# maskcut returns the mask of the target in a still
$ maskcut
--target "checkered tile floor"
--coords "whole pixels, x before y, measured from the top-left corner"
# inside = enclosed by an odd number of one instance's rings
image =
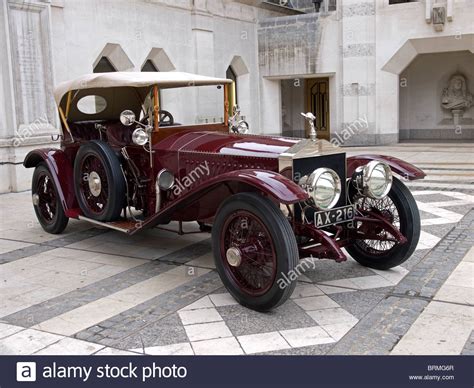
[[[363,267],[352,260],[339,264],[329,261],[316,261],[314,270],[304,272],[290,301],[272,312],[261,314],[247,309],[237,304],[225,290],[214,269],[208,234],[191,234],[180,237],[162,230],[151,230],[130,238],[116,232],[96,229],[85,223],[72,221],[64,236],[52,236],[42,232],[34,217],[28,193],[0,195],[4,219],[1,226],[0,253],[0,354],[315,354],[323,354],[352,329],[413,267],[473,206],[474,196],[461,192],[422,190],[414,188],[412,192],[417,200],[422,218],[422,237],[413,257],[401,266],[388,271],[378,271]],[[189,224],[187,230],[195,230],[197,225]]]

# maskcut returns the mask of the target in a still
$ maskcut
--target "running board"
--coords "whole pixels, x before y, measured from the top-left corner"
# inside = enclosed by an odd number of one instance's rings
[[[79,220],[83,220],[100,226],[119,231],[128,234],[132,234],[137,228],[138,221],[128,220],[124,220],[109,222],[104,222],[88,218],[81,215],[77,217]]]

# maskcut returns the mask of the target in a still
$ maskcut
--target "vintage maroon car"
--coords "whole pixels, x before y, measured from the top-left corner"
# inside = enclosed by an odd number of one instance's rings
[[[425,177],[421,170],[401,160],[389,156],[367,155],[346,158],[345,152],[326,141],[316,139],[313,130],[309,139],[246,135],[247,123],[228,114],[231,81],[178,72],[152,73],[117,72],[87,75],[73,81],[60,84],[55,91],[62,127],[60,148],[36,149],[25,156],[24,167],[35,168],[32,183],[32,199],[38,220],[48,233],[62,233],[71,217],[133,235],[143,229],[178,221],[180,234],[182,222],[197,221],[203,230],[212,229],[212,243],[217,271],[228,290],[241,304],[260,311],[271,309],[283,303],[293,292],[298,274],[304,270],[299,259],[310,257],[345,262],[347,252],[362,265],[379,269],[387,269],[403,263],[414,251],[420,235],[420,218],[416,203],[407,188],[395,174],[410,180]],[[195,125],[175,124],[172,113],[160,110],[160,93],[169,88],[184,88],[210,86],[223,105],[221,122]],[[305,114],[311,125],[314,116]]]

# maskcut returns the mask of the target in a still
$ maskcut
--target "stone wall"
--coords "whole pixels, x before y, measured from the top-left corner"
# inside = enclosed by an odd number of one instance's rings
[[[459,140],[474,139],[474,104],[464,112],[463,119],[457,127],[454,122],[450,111],[442,108],[441,101],[443,89],[447,87],[451,76],[458,73],[466,77],[469,94],[474,94],[474,53],[466,51],[449,53],[421,54],[400,75],[400,139],[442,139]]]
[[[258,24],[258,56],[260,76],[265,77],[282,77],[290,75],[307,74],[314,74],[316,71],[319,44],[321,36],[319,26],[319,14],[312,13],[303,15],[263,19]]]
[[[127,0],[1,0],[0,5],[0,76],[0,192],[19,191],[29,189],[32,171],[23,168],[22,163],[26,154],[32,149],[59,145],[51,141],[51,134],[58,134],[59,122],[52,96],[54,84],[91,72],[102,56],[106,57],[116,69],[123,71],[140,71],[146,60],[151,60],[158,69],[164,71],[177,70],[225,78],[227,68],[232,64],[237,68],[239,96],[242,110],[254,133],[259,133],[259,76],[256,49],[256,20],[271,17],[278,13],[238,2],[223,0],[208,1],[202,0],[137,0],[132,3]],[[172,112],[178,122],[195,123],[223,116],[223,100],[215,90],[193,89],[163,92],[164,107]]]

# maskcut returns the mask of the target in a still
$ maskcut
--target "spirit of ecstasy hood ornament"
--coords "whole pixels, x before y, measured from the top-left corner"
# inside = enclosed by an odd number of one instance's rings
[[[315,123],[316,118],[311,111],[306,113],[301,113],[302,116],[309,122],[310,128],[310,135],[309,133],[310,140],[315,141],[317,140],[317,136],[314,121]]]

